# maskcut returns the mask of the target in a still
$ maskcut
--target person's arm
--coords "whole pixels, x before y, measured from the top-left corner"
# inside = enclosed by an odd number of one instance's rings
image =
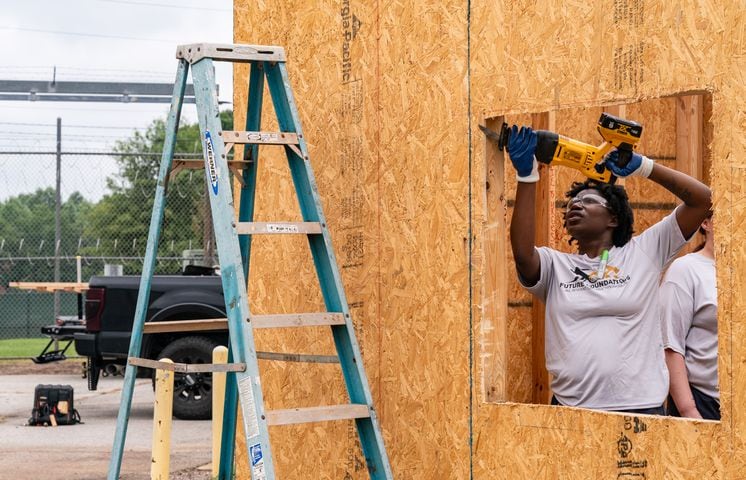
[[[523,127],[519,131],[517,127],[513,125],[508,140],[508,150],[511,161],[517,172],[517,184],[516,195],[510,229],[510,241],[517,270],[523,282],[528,286],[536,285],[540,277],[540,257],[535,248],[535,184],[539,179],[538,168],[534,153],[536,148],[537,138],[531,128]]]
[[[670,349],[665,349],[665,355],[666,363],[668,367],[670,380],[670,385],[669,392],[678,410],[682,417],[693,418],[703,418],[697,409],[688,380],[688,376],[684,357],[681,354]]]
[[[684,353],[687,347],[686,341],[692,325],[692,313],[694,309],[694,294],[692,285],[687,280],[690,276],[688,263],[683,259],[677,259],[670,267],[666,273],[659,290],[659,298],[661,310],[661,331],[666,362],[669,373],[669,392],[681,416],[692,418],[702,418],[697,410],[689,382]]]
[[[540,277],[540,257],[535,248],[535,183],[528,183],[518,182],[514,207],[510,228],[510,240],[517,271],[528,287],[536,284]]]
[[[682,200],[683,204],[677,211],[676,219],[684,238],[689,239],[697,230],[708,214],[712,206],[710,189],[706,185],[690,176],[665,166],[656,164],[650,159],[634,152],[630,161],[625,167],[618,167],[618,151],[614,150],[607,156],[606,164],[614,174],[620,177],[637,176],[646,177],[662,186]]]
[[[683,204],[677,211],[677,221],[684,238],[689,239],[698,229],[712,208],[710,189],[705,184],[686,174],[662,165],[654,164],[652,171],[649,178],[665,188],[682,200]]]

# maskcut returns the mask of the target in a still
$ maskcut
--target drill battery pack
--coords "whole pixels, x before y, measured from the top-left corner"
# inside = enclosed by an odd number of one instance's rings
[[[29,425],[49,425],[53,426],[62,425],[71,425],[76,423],[80,423],[80,416],[74,406],[74,391],[72,386],[68,385],[58,385],[40,384],[35,387],[33,408],[31,417],[28,421]]]

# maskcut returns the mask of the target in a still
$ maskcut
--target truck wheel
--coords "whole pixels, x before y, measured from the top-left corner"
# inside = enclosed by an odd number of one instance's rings
[[[177,373],[174,377],[174,390],[173,413],[176,418],[187,420],[211,419],[212,398],[212,379],[210,373]],[[219,344],[208,338],[200,336],[188,336],[176,340],[167,345],[160,354],[158,358],[170,358],[174,363],[203,364],[212,363],[212,351]]]

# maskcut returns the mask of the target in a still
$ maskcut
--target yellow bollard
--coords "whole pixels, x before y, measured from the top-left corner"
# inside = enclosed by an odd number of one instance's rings
[[[212,372],[212,478],[217,479],[219,475],[223,420],[226,383],[227,374],[224,372]],[[228,348],[224,346],[216,346],[213,351],[213,364],[223,364],[227,363],[228,353]]]
[[[156,376],[152,453],[151,462],[151,480],[168,480],[169,476],[172,417],[173,404],[174,372],[166,370],[156,369]],[[161,362],[174,363],[169,359],[160,359]]]

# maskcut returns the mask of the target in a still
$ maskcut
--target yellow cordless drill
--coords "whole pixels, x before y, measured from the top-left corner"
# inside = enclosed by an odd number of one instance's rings
[[[605,166],[604,157],[615,146],[619,152],[618,166],[623,167],[627,165],[640,139],[642,131],[642,126],[636,122],[618,118],[607,113],[602,113],[598,123],[597,129],[604,141],[601,145],[595,146],[562,136],[550,131],[536,130],[537,144],[535,155],[537,161],[550,165],[563,165],[578,170],[588,177],[605,183],[614,183],[617,179]],[[503,150],[508,142],[510,130],[504,122],[499,134],[481,125],[480,129],[491,139],[497,142],[499,150]]]

